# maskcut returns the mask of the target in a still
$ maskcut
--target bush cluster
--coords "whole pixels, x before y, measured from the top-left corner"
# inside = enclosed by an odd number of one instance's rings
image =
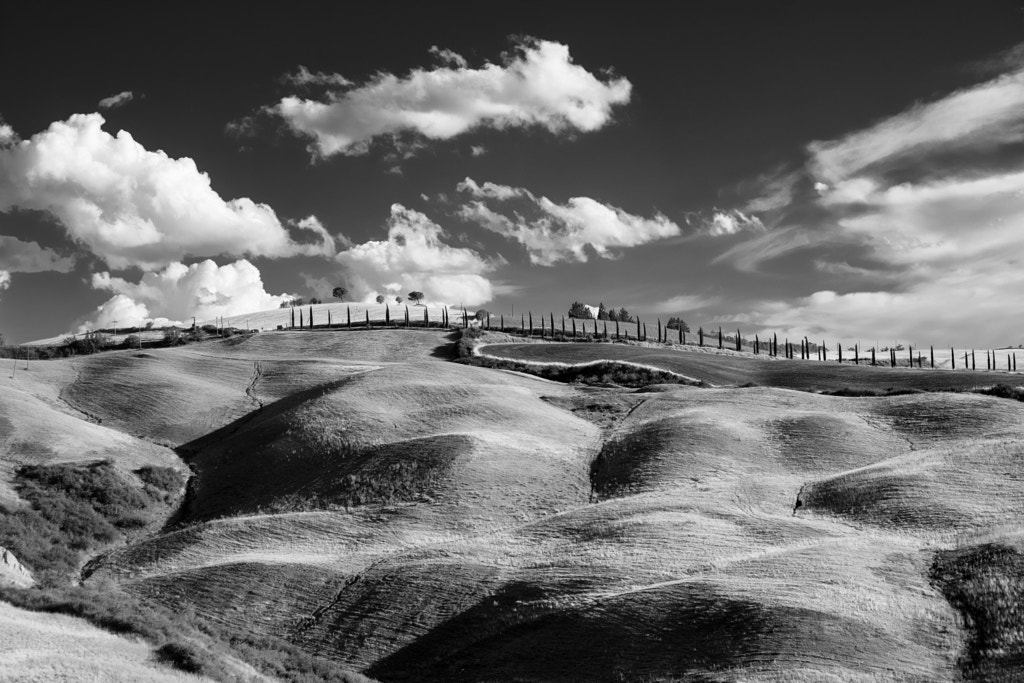
[[[86,554],[121,540],[133,530],[145,527],[166,512],[166,507],[175,501],[184,481],[179,473],[169,474],[162,468],[145,468],[150,481],[141,486],[128,481],[116,471],[110,460],[87,465],[69,464],[24,466],[16,473],[15,486],[27,506],[9,510],[0,506],[0,544],[10,549],[34,574],[38,582],[44,585],[60,585],[74,575]]]

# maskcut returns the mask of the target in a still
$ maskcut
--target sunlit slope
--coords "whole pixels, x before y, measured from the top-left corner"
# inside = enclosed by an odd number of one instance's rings
[[[408,503],[431,500],[430,514],[447,506],[458,512],[445,522],[457,527],[495,523],[494,518],[518,520],[540,511],[584,503],[589,495],[588,454],[597,444],[596,430],[585,421],[566,417],[523,385],[540,383],[462,366],[431,362],[391,366],[355,375],[334,385],[279,401],[220,441],[199,449],[190,459],[199,476],[187,519],[203,519],[228,514],[376,503]]]
[[[920,369],[873,366],[862,360],[861,364],[809,361],[777,359],[745,353],[717,353],[710,349],[649,347],[623,344],[550,343],[514,344],[486,344],[481,350],[484,355],[527,362],[576,364],[606,360],[639,364],[670,371],[717,386],[753,384],[783,388],[818,391],[842,389],[885,391],[890,388],[936,391],[969,388],[1019,381],[1020,374],[980,370],[932,371],[927,367]]]
[[[87,462],[110,459],[121,472],[127,473],[144,466],[169,467],[184,470],[185,466],[171,450],[96,422],[94,418],[75,408],[61,397],[76,377],[74,361],[69,360],[30,363],[29,371],[19,368],[13,379],[8,376],[2,378],[3,386],[0,392],[0,505],[17,506],[20,502],[10,485],[17,468],[26,465],[51,465],[60,463]]]
[[[169,604],[189,604],[204,618],[243,631],[274,633],[382,680],[605,680],[686,677],[782,680],[946,680],[956,677],[957,658],[967,644],[955,609],[929,581],[934,547],[984,527],[1020,524],[1020,505],[1014,477],[1024,415],[1015,403],[974,395],[916,395],[881,398],[843,398],[770,388],[718,389],[666,387],[634,394],[615,409],[623,415],[605,437],[560,406],[582,404],[576,414],[602,414],[601,395],[515,375],[439,362],[427,353],[293,393],[188,445],[199,476],[186,520],[207,520],[109,555],[94,577],[120,577],[133,592]],[[958,518],[931,515],[932,506],[959,499]],[[914,457],[945,462],[924,479]],[[904,491],[899,502],[878,506],[895,480]],[[857,479],[859,471],[883,472],[883,476]]]
[[[174,683],[206,681],[210,679],[180,672],[156,662],[152,646],[137,640],[116,635],[91,625],[81,619],[63,615],[31,612],[0,602],[0,678],[9,681],[48,683],[58,681],[137,681],[141,683]]]

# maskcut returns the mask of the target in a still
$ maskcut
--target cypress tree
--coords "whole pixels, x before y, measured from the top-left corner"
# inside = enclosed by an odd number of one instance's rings
[[[871,355],[872,359],[871,362],[872,366],[876,366],[876,351],[875,347],[872,347],[871,351]]]
[[[314,325],[313,320],[313,309],[312,305],[310,305],[309,310],[309,327],[312,331]]]
[[[620,333],[619,322],[616,318],[615,323],[615,330],[616,340],[620,340]]]
[[[776,357],[778,356],[777,349],[777,333],[773,333],[772,347],[772,351],[771,355]]]
[[[430,324],[429,317],[429,308],[425,306],[424,311],[424,324],[425,328],[429,328]],[[488,329],[490,325],[490,320],[488,316]]]
[[[637,342],[641,341],[641,324],[639,319],[638,317],[636,321],[637,329]]]
[[[932,369],[934,369],[935,365],[934,354],[934,346],[930,346],[930,364]]]
[[[855,343],[855,364],[859,366],[859,343]]]
[[[348,329],[351,329],[352,324],[351,323],[351,314],[350,307],[348,306],[346,307],[347,321],[347,325]]]
[[[571,318],[572,328],[572,335],[574,339],[576,338],[577,334],[576,329],[575,318]]]
[[[759,356],[759,335],[755,334],[754,354]]]
[[[910,362],[910,366],[912,369],[913,365],[913,346],[908,344],[908,357]]]
[[[684,337],[684,325],[682,322],[679,325],[678,330],[679,344],[685,344]]]
[[[975,351],[973,348],[971,351],[971,362],[972,370],[976,370],[976,360]]]
[[[521,323],[520,332],[524,334],[526,333],[525,318],[526,317],[521,314]]]
[[[606,341],[608,338],[608,334],[607,319],[605,319],[603,327],[604,327],[603,332],[603,337]]]
[[[329,330],[332,326],[332,321],[331,312],[329,308],[328,310],[328,323],[327,323]]]
[[[503,315],[504,314],[501,314],[500,319],[501,331],[504,332],[505,330]]]
[[[529,333],[531,337],[533,333],[533,330],[532,311],[528,313],[529,327]]]
[[[303,312],[300,308],[299,315],[299,324],[300,330],[304,328]]]
[[[292,307],[290,313],[290,328],[294,330],[295,324],[295,314],[294,307]]]
[[[371,325],[370,320],[368,309],[367,308],[365,312],[366,322],[366,326],[368,330],[371,329]]]
[[[410,312],[408,307],[406,304],[404,313],[406,326],[409,327],[410,325]]]
[[[742,342],[740,330],[737,327],[736,346],[736,351],[738,352],[742,351]]]
[[[389,306],[386,302],[385,307],[386,305],[385,312],[385,326],[389,326],[390,324],[390,317]]]
[[[699,346],[703,348],[704,335],[702,327],[699,327]]]
[[[562,335],[563,339],[566,334],[565,319],[565,318],[564,314],[561,318],[561,327]]]
[[[955,369],[955,352],[953,348],[951,346],[951,369]]]
[[[723,340],[722,329],[720,325],[718,332],[718,348],[721,349],[723,348]]]
[[[657,339],[658,343],[662,343],[662,329],[660,320],[660,316],[657,320],[657,332],[658,336]]]
[[[841,342],[837,342],[838,356],[838,362],[841,363],[843,362],[842,357],[842,349]]]

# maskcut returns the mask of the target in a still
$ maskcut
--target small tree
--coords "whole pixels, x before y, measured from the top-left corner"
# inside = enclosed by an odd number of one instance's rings
[[[334,288],[332,292],[332,296],[342,301],[348,293],[347,287],[339,286]]]
[[[622,322],[633,322],[633,317],[629,313],[624,307],[620,307],[618,314],[618,320]]]
[[[415,306],[420,304],[420,303],[425,297],[424,293],[420,291],[413,291],[407,294],[407,298],[413,301]]]
[[[610,319],[609,312],[606,308],[602,301],[599,305],[598,317],[596,318],[599,320],[605,320],[605,321]]]
[[[571,306],[568,313],[568,317],[572,319],[588,319],[592,317],[590,312],[583,303],[574,301]]]
[[[396,304],[402,304],[403,300],[404,300],[402,296],[398,295],[400,296],[396,296],[395,299]]]
[[[384,295],[378,294],[375,299],[377,304],[382,304],[386,301]]]

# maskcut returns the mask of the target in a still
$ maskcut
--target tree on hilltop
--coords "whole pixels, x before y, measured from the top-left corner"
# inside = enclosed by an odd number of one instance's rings
[[[378,294],[375,299],[376,303],[381,304],[385,303],[385,298],[383,294]]]
[[[418,305],[425,297],[424,293],[419,291],[413,291],[407,294],[408,299],[412,301]]]
[[[571,306],[568,313],[568,317],[579,319],[589,319],[592,317],[590,312],[585,305],[580,302],[574,301]]]
[[[341,286],[339,286],[334,288],[332,292],[332,296],[340,300],[344,300],[344,298],[348,293],[348,288]]]
[[[681,328],[683,332],[689,332],[691,331],[689,326],[682,318],[678,317],[670,317],[666,325],[667,329],[673,329],[678,330]]]
[[[395,297],[395,303],[401,305],[404,300],[402,296],[399,295]]]
[[[610,315],[602,301],[599,305],[599,310],[597,318],[599,320],[611,320]]]
[[[633,318],[629,312],[624,307],[620,307],[617,319],[621,322],[633,322]]]

